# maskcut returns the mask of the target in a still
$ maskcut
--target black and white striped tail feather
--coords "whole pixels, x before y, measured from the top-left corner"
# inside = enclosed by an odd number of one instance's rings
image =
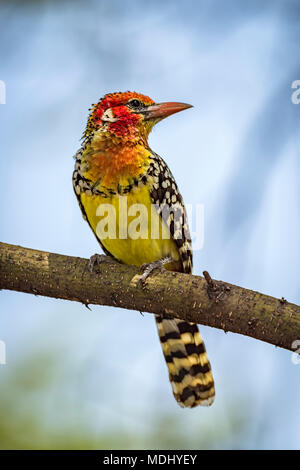
[[[169,378],[171,383],[174,396],[181,407],[194,407],[198,405],[208,406],[213,403],[215,394],[213,376],[212,378],[211,367],[206,352],[204,344],[199,331],[197,325],[167,316],[161,315],[156,315],[156,321],[159,335],[163,351],[169,372]]]

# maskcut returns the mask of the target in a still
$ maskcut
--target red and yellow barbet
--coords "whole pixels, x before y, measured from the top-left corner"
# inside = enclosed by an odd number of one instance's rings
[[[173,176],[163,159],[153,152],[148,145],[148,135],[155,124],[167,116],[190,107],[182,103],[165,103],[157,104],[147,96],[133,92],[120,92],[105,95],[97,104],[93,105],[83,137],[83,143],[76,155],[76,162],[73,177],[73,185],[83,216],[89,224],[105,253],[112,256],[120,262],[139,266],[168,258],[167,269],[192,274],[192,250],[184,204]],[[194,407],[198,405],[212,405],[215,393],[210,364],[197,325],[170,317],[162,313],[155,316],[163,352],[168,368],[173,393],[178,403],[184,407]],[[124,237],[124,229],[121,225],[126,221],[126,231],[131,215],[119,213],[121,198],[126,198],[127,208],[134,204],[142,204],[151,216],[159,227],[159,237],[153,237],[148,219],[139,237]],[[116,237],[103,237],[97,228],[100,219],[99,207],[104,204],[109,204],[114,208],[116,216]],[[163,216],[165,205],[181,213],[175,218],[171,209],[168,217]]]

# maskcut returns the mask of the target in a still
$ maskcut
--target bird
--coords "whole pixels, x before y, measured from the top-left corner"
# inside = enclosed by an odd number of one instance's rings
[[[144,283],[153,270],[159,268],[188,274],[192,274],[193,264],[192,245],[184,202],[172,173],[165,161],[151,149],[148,143],[148,137],[154,125],[169,116],[193,106],[179,102],[157,103],[147,96],[136,92],[127,91],[108,93],[90,108],[86,127],[82,137],[82,144],[75,156],[75,168],[73,174],[73,186],[83,217],[88,223],[105,254],[111,256],[116,262],[143,267],[142,281]],[[213,402],[215,395],[214,382],[204,343],[196,324],[172,317],[163,312],[155,316],[158,333],[167,367],[174,397],[181,407],[193,408],[198,405],[210,406]],[[93,255],[90,261],[90,268],[92,272],[99,255]]]

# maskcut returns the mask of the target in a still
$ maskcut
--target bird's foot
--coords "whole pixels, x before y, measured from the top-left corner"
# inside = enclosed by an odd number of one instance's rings
[[[94,273],[94,270],[96,266],[98,266],[103,263],[115,261],[111,256],[96,254],[94,254],[94,255],[90,257],[88,264],[88,269],[91,274]]]
[[[172,262],[174,260],[170,257],[166,257],[161,259],[160,259],[148,264],[143,264],[141,267],[142,271],[143,269],[143,274],[139,277],[138,282],[144,285],[147,278],[154,272],[152,271],[158,270],[160,271],[164,269],[164,265]]]

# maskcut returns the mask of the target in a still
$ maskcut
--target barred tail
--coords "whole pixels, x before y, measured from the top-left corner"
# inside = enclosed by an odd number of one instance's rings
[[[158,315],[156,319],[158,330],[164,356],[168,366],[169,376],[174,396],[181,407],[194,407],[198,405],[202,405],[207,406],[213,403],[215,394],[214,385],[211,368],[206,352],[204,344],[196,324],[190,323],[170,317]]]

